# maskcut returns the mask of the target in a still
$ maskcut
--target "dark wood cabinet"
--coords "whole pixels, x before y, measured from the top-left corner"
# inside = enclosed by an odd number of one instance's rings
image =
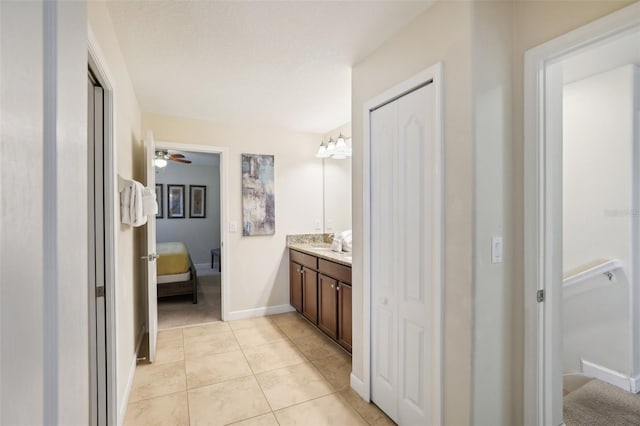
[[[334,339],[337,339],[338,335],[338,321],[337,314],[338,300],[337,295],[338,281],[322,274],[320,274],[318,287],[319,293],[319,312],[318,327],[328,335]]]
[[[352,347],[352,299],[351,278],[351,267],[291,249],[290,254],[290,293],[291,305],[313,323],[322,331],[351,353]]]
[[[302,275],[302,266],[294,262],[290,262],[290,304],[301,314],[303,310],[303,298]]]
[[[317,282],[318,273],[305,267],[304,266],[302,277],[303,299],[303,315],[316,325],[318,322],[318,295]]]

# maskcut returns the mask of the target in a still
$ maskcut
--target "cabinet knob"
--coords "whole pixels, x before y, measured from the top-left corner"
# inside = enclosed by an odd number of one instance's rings
[[[338,291],[340,290],[340,286],[338,284],[336,287],[337,292]]]
[[[334,285],[332,284],[330,286],[332,290],[334,287]]]

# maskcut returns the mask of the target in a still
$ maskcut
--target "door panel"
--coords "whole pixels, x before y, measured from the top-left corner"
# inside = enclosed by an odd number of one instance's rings
[[[338,340],[350,353],[352,349],[352,290],[351,286],[346,285],[343,283],[339,283],[338,298]]]
[[[302,276],[302,266],[294,262],[290,262],[290,303],[298,312],[302,313],[303,307],[303,299]]]
[[[430,344],[432,324],[431,292],[435,288],[433,279],[434,217],[433,199],[438,178],[433,164],[436,157],[435,130],[435,90],[430,84],[403,96],[371,113],[371,201],[372,327],[372,399],[398,424],[429,424],[431,409],[429,405],[432,377]]]
[[[397,310],[389,308],[395,305],[395,295],[394,276],[396,269],[395,248],[393,239],[397,220],[396,203],[393,177],[397,167],[395,149],[397,142],[397,103],[393,102],[378,109],[371,113],[371,271],[372,336],[371,349],[371,399],[390,417],[397,422],[398,418],[398,409],[397,356],[398,352],[397,325]]]
[[[303,269],[303,315],[315,324],[318,322],[318,313],[317,309],[318,305],[317,272],[304,268]]]
[[[147,286],[148,328],[149,362],[155,362],[157,336],[157,276],[155,254],[156,256],[156,219],[154,214],[147,217],[146,231],[147,235]],[[155,189],[155,169],[154,165],[155,149],[155,144],[152,132],[150,130],[145,138],[146,156],[146,187]]]
[[[338,282],[334,279],[321,274],[320,273],[318,280],[319,304],[318,327],[324,331],[333,338],[337,339],[337,331],[338,325],[337,321],[338,311],[337,290]]]

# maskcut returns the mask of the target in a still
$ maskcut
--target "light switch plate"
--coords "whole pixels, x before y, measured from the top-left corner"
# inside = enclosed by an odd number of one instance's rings
[[[492,237],[491,244],[491,264],[503,263],[503,237]]]
[[[230,222],[229,223],[229,232],[233,233],[237,232],[237,222],[233,221],[232,221]]]
[[[315,221],[315,229],[316,231],[320,231],[321,229],[321,219],[320,221],[319,219]]]

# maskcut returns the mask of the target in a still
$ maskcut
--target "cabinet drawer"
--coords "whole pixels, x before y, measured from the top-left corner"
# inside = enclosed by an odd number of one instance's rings
[[[312,269],[317,270],[318,265],[317,264],[318,259],[316,257],[300,252],[294,250],[290,250],[290,260],[297,263]]]
[[[351,283],[351,268],[347,266],[342,265],[322,259],[319,259],[319,272],[346,283]]]

